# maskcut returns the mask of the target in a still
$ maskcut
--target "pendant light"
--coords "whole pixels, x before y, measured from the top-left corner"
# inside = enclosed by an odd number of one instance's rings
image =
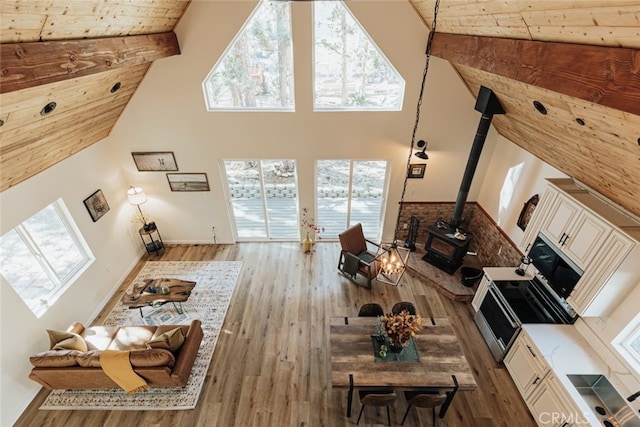
[[[406,167],[405,176],[394,234],[394,242],[390,245],[381,245],[376,255],[376,260],[378,265],[379,271],[376,279],[381,282],[397,286],[405,271],[406,271],[407,261],[410,254],[410,249],[403,247],[399,247],[397,243],[399,230],[410,166],[411,158],[414,154],[415,139],[419,122],[422,102],[431,53],[431,47],[436,28],[437,18],[440,0],[436,0],[434,7],[434,16],[427,43],[425,67],[423,73],[421,87],[417,104],[415,121],[412,134],[410,148]],[[426,151],[426,143],[423,139],[418,142],[418,147],[424,149],[420,152],[425,156],[417,156],[421,158],[428,158]]]

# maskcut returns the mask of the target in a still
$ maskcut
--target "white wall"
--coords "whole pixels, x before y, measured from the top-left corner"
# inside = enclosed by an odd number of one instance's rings
[[[126,183],[123,179],[119,166],[113,159],[113,153],[107,142],[102,141],[43,172],[5,191],[0,194],[0,236],[57,199],[62,197],[71,215],[95,256],[96,260],[40,319],[35,316],[5,280],[0,275],[1,363],[1,426],[11,426],[40,389],[38,384],[28,379],[30,369],[29,356],[48,349],[48,338],[45,329],[66,329],[73,321],[90,322],[139,257],[143,248],[135,229],[137,225],[130,223],[134,208],[126,202]],[[102,190],[111,208],[96,224],[92,221],[82,201],[98,189]]]
[[[219,160],[224,159],[266,159],[291,158],[297,161],[301,206],[314,210],[314,167],[316,159],[383,159],[391,161],[390,191],[383,233],[383,240],[392,240],[424,65],[427,29],[409,3],[396,1],[352,2],[347,4],[381,49],[407,81],[403,112],[312,112],[312,63],[311,2],[292,2],[296,104],[296,112],[206,112],[201,83],[253,9],[254,2],[194,1],[175,30],[183,53],[154,63],[109,137],[109,141],[117,147],[119,158],[131,183],[142,186],[152,199],[143,208],[157,223],[166,241],[212,241],[211,227],[215,225],[218,242],[232,242],[233,238],[223,192]],[[421,187],[414,200],[436,199],[450,200],[454,197],[462,175],[479,116],[473,109],[474,98],[445,61],[432,57],[418,138],[430,141],[430,159],[425,179],[411,185]],[[204,193],[171,193],[164,173],[137,171],[131,159],[130,151],[152,151],[173,150],[181,172],[207,172],[212,191]]]
[[[566,175],[532,155],[502,136],[496,135],[497,139],[490,155],[489,164],[483,179],[482,186],[477,201],[482,207],[515,243],[519,243],[523,236],[523,231],[517,227],[517,220],[522,208],[528,199],[535,194],[542,195],[546,184],[545,178],[564,178]]]

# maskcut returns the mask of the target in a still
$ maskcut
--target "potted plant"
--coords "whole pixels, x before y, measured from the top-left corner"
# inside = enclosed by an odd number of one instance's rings
[[[391,351],[399,353],[405,347],[409,344],[410,340],[420,329],[423,321],[419,315],[411,315],[407,310],[402,310],[400,313],[396,314],[389,313],[381,317],[380,321],[383,328],[389,338],[389,346]]]
[[[302,232],[305,236],[302,242],[303,250],[306,254],[310,252],[314,241],[311,236],[314,236],[319,233],[324,231],[324,227],[321,227],[315,224],[313,217],[309,213],[309,211],[306,207],[302,209],[302,215],[301,224]],[[322,237],[318,236],[318,241]]]

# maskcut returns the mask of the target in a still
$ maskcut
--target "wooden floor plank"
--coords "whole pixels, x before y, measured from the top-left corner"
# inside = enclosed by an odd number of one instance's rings
[[[424,317],[449,316],[478,383],[476,391],[458,393],[445,418],[437,423],[442,427],[497,426],[535,426],[534,422],[504,366],[495,362],[473,322],[470,304],[449,300],[418,275],[407,272],[398,287],[374,283],[371,290],[356,285],[339,274],[336,269],[339,247],[336,242],[318,242],[312,254],[304,254],[297,243],[241,243],[234,245],[169,245],[162,256],[143,257],[93,323],[101,323],[147,260],[208,261],[243,260],[243,266],[196,409],[187,411],[48,411],[38,409],[48,392],[40,391],[15,426],[160,426],[208,426],[213,427],[244,426],[325,426],[329,427],[354,426],[360,406],[356,396],[351,420],[346,418],[346,390],[332,390],[330,380],[329,319],[333,316],[356,316],[359,306],[367,302],[379,302],[388,312],[397,301],[411,301]],[[431,426],[431,410],[412,408],[404,426]],[[360,426],[386,426],[386,411],[367,407]],[[393,425],[399,425],[407,405],[401,393],[391,412]]]

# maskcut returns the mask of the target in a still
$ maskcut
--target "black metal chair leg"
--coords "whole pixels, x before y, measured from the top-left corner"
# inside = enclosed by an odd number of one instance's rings
[[[363,413],[365,405],[362,405],[361,410],[358,417],[356,425],[357,424],[358,426],[361,417]]]
[[[435,407],[433,407],[432,410],[432,423],[434,427],[436,426],[436,414]]]
[[[404,425],[404,421],[405,422],[408,415],[409,411],[412,406],[413,405],[409,404],[406,410],[402,420],[401,425]]]
[[[388,422],[388,426],[391,427],[390,412],[389,406],[387,404],[386,408],[387,410]]]

